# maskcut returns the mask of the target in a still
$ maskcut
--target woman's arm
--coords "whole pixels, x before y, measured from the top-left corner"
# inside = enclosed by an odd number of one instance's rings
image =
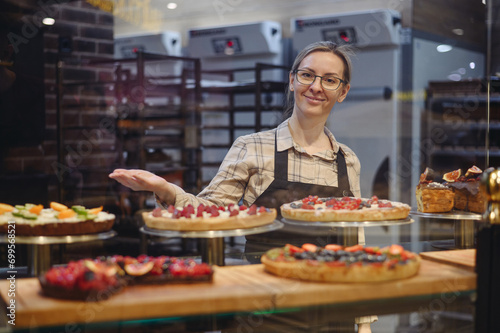
[[[164,202],[168,204],[174,204],[176,196],[176,189],[173,184],[169,183],[165,179],[154,174],[148,171],[135,169],[128,170],[124,169],[116,169],[108,176],[117,181],[123,185],[135,191],[148,191],[153,192]]]
[[[108,176],[134,191],[145,191],[154,192],[159,203],[163,206],[173,205],[178,206],[206,204],[212,204],[223,206],[233,203],[236,204],[241,200],[249,178],[248,167],[245,161],[247,155],[247,151],[245,141],[239,138],[234,143],[228,152],[216,175],[207,187],[197,196],[185,192],[183,189],[148,171],[135,169],[128,170],[124,169],[116,169]]]

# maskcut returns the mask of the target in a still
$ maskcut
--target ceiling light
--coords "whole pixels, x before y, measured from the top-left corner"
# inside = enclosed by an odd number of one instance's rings
[[[475,69],[476,65],[475,62],[470,62],[469,66],[471,69]]]
[[[450,45],[444,44],[442,44],[437,46],[437,51],[441,53],[448,52],[452,50],[452,46]]]
[[[167,4],[167,8],[169,9],[173,9],[172,10],[177,8],[177,3],[175,3],[171,2]]]
[[[55,19],[53,18],[47,17],[42,20],[42,22],[45,26],[46,25],[50,26],[55,24]]]
[[[464,34],[464,30],[459,28],[454,28],[456,29],[452,29],[452,32],[457,35],[462,36]]]

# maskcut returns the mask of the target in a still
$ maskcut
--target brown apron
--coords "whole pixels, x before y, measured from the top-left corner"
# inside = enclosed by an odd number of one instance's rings
[[[279,215],[280,206],[285,203],[301,199],[310,195],[316,195],[320,197],[334,197],[353,196],[350,189],[345,158],[341,148],[337,154],[338,178],[338,187],[287,181],[288,171],[288,150],[277,152],[277,136],[275,136],[275,155],[274,180],[264,192],[259,196],[255,202],[256,205],[277,209]],[[263,252],[270,248],[275,247],[283,246],[288,243],[299,246],[305,243],[313,243],[322,246],[326,244],[336,242],[331,236],[311,236],[305,235],[296,231],[288,231],[286,226],[282,229],[266,233],[246,236],[247,240],[245,250],[246,253]]]

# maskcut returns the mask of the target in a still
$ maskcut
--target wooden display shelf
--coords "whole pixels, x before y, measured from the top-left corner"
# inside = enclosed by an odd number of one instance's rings
[[[382,283],[359,283],[355,284],[306,282],[278,277],[265,272],[263,265],[214,267],[215,271],[213,283],[139,286],[132,286],[106,300],[99,303],[61,300],[44,297],[41,293],[38,280],[34,278],[16,280],[16,329],[21,328],[64,325],[68,323],[80,323],[87,324],[103,322],[115,322],[153,318],[258,311],[271,311],[288,308],[346,304],[360,302],[371,302],[374,306],[374,313],[383,305],[407,298],[410,303],[415,296],[438,295],[476,290],[476,274],[454,266],[423,259],[419,274],[409,279]],[[4,302],[10,302],[8,295],[9,281],[5,280],[0,282],[0,292]]]
[[[435,261],[441,263],[453,265],[470,271],[475,271],[476,261],[476,249],[464,249],[462,250],[440,251],[433,251],[420,253],[421,257],[425,259]]]

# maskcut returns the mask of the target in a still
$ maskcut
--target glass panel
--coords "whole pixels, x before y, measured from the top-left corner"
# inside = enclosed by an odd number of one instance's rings
[[[341,1],[184,1],[176,4],[157,1],[80,0],[76,1],[1,1],[0,11],[0,204],[41,204],[48,208],[51,202],[102,208],[116,216],[113,228],[118,236],[104,241],[47,245],[42,260],[35,241],[19,244],[16,264],[20,277],[32,277],[35,264],[54,265],[84,258],[117,254],[135,256],[142,254],[194,257],[200,262],[206,258],[197,238],[165,239],[142,234],[143,214],[158,206],[151,188],[133,190],[108,177],[116,169],[144,169],[183,189],[194,205],[200,192],[216,203],[253,205],[284,168],[275,171],[274,132],[267,132],[262,144],[247,135],[275,129],[293,111],[303,129],[311,118],[333,133],[336,143],[322,136],[311,144],[297,126],[280,138],[279,149],[289,148],[299,162],[288,163],[288,182],[321,185],[333,193],[338,185],[337,142],[341,143],[348,162],[349,189],[365,199],[374,196],[411,206],[410,217],[402,222],[386,221],[358,227],[335,225],[287,224],[277,233],[223,238],[223,257],[227,266],[259,264],[261,255],[269,249],[291,243],[296,245],[358,242],[377,247],[399,244],[413,252],[475,249],[480,211],[473,211],[473,203],[454,207],[454,212],[420,212],[415,191],[425,170],[429,168],[427,180],[442,183],[460,179],[451,172],[458,170],[463,177],[469,170],[500,166],[500,6],[497,0],[469,0]],[[205,317],[167,318],[122,323],[125,328],[214,330],[224,327],[246,331],[303,325],[303,331],[329,328],[327,313],[343,310],[328,304],[297,309],[264,307],[262,311],[232,312]],[[472,331],[474,309],[468,293],[446,303],[453,294],[449,297],[409,298],[400,301],[402,307],[374,311],[380,321],[371,325],[374,331],[442,329]],[[317,91],[319,81],[300,86],[290,74],[296,55],[311,42],[326,40],[355,47],[349,79],[327,62],[300,63],[317,76],[334,75],[350,81],[345,101],[334,92]],[[231,153],[239,158],[228,170],[218,167],[237,138],[245,137],[244,149]],[[379,300],[359,305],[355,300],[346,306],[347,325],[354,329],[353,319],[359,309],[375,309]],[[476,196],[476,174],[463,181],[469,203]],[[358,181],[351,149],[361,164]],[[104,331],[116,324],[112,322],[97,328]],[[7,247],[1,247],[0,255],[7,258]],[[289,95],[298,99],[287,106]],[[346,324],[336,316],[336,326]],[[298,164],[315,161],[300,169]]]

